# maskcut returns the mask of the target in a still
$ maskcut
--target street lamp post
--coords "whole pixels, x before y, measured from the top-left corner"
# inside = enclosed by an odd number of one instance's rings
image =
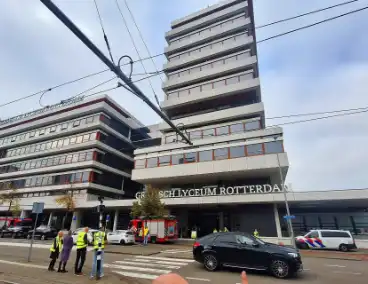
[[[282,190],[283,192],[285,205],[287,213],[286,217],[288,226],[288,231],[290,235],[290,238],[291,244],[294,248],[295,246],[295,241],[293,228],[291,218],[290,210],[287,197],[287,192],[286,192],[284,180],[280,162],[279,156],[278,152],[277,155],[276,153],[279,171],[279,172],[281,183]],[[274,137],[275,141],[279,137]]]

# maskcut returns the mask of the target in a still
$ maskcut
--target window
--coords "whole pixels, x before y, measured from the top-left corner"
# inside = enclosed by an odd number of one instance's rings
[[[51,148],[54,149],[58,148],[57,147],[57,142],[59,141],[53,141],[52,144]]]
[[[77,120],[73,122],[73,127],[76,127],[80,125],[80,120]]]
[[[35,137],[35,132],[34,131],[32,132],[29,133],[29,138]]]
[[[175,155],[172,155],[172,165],[176,165],[185,163],[184,162],[184,159],[183,154],[179,154]]]
[[[90,135],[91,134],[86,134],[84,135],[83,136],[83,142],[85,142],[89,141]]]
[[[45,129],[41,129],[40,131],[39,129],[39,136],[46,134],[45,133]]]
[[[246,131],[255,130],[260,128],[260,121],[254,121],[250,122],[246,122],[245,124],[245,127]]]
[[[83,136],[78,136],[76,140],[76,143],[79,144],[83,142]]]
[[[216,132],[217,136],[226,135],[230,134],[229,133],[229,127],[227,126],[223,126],[225,127],[220,127],[216,128]]]
[[[79,156],[78,161],[82,162],[86,160],[86,154],[88,153],[80,153]]]
[[[283,152],[283,148],[282,141],[273,141],[275,142],[270,142],[264,143],[265,147],[265,152],[266,154],[273,153],[281,153]]]
[[[195,153],[185,153],[184,156],[184,162],[187,163],[192,163],[197,161],[197,153],[193,152]]]
[[[321,236],[323,237],[336,238],[350,238],[350,237],[349,233],[341,231],[319,231],[321,232]]]
[[[230,158],[234,158],[243,157],[245,156],[245,151],[244,146],[237,146],[233,147],[230,147]]]
[[[222,234],[220,235],[216,238],[215,243],[235,243],[235,240],[234,235],[230,234]]]
[[[208,137],[215,136],[215,129],[206,129],[208,130],[203,130],[203,138]]]
[[[56,126],[52,126],[51,128],[50,126],[50,133],[57,131],[56,130]]]
[[[243,235],[236,235],[235,237],[236,241],[238,244],[249,245],[253,245],[255,243],[253,239],[250,238]]]
[[[71,137],[70,140],[70,144],[75,144],[76,142],[76,137]]]
[[[68,164],[72,162],[73,156],[74,155],[67,155],[66,158],[66,163]]]
[[[144,159],[139,159],[141,160],[136,160],[135,163],[135,167],[136,169],[145,168],[146,160]]]
[[[66,158],[66,156],[61,156],[59,162],[59,164],[62,164],[60,165],[65,164]]]
[[[41,144],[40,151],[44,151],[46,148],[46,143],[42,143],[44,144]]]
[[[228,148],[223,148],[219,149],[215,149],[214,152],[214,158],[215,160],[219,160],[228,159]]]
[[[161,156],[163,157],[159,157],[159,166],[166,166],[170,165],[170,156]]]
[[[82,178],[81,182],[89,182],[89,180],[90,172],[83,172]]]
[[[312,238],[319,238],[319,234],[318,231],[311,231],[310,233],[306,235],[307,237]]]
[[[63,140],[58,140],[57,147],[57,148],[61,148],[63,145]]]
[[[64,130],[68,128],[68,123],[63,123],[61,126],[61,130]]]
[[[190,132],[190,139],[194,140],[197,139],[201,139],[202,137],[202,131],[200,130],[196,131],[194,131]]]
[[[46,150],[53,148],[52,147],[52,142],[47,142],[46,145]]]
[[[94,120],[94,116],[93,116],[86,118],[86,124],[93,123]]]
[[[239,123],[241,124],[236,124],[230,125],[230,131],[231,133],[235,133],[244,132],[244,127],[243,123]]]
[[[93,152],[88,152],[86,156],[86,160],[88,161],[93,160]]]
[[[212,154],[212,150],[207,150],[209,151],[205,151],[199,152],[199,162],[209,161],[213,160]]]
[[[70,140],[71,139],[68,138],[64,139],[63,143],[64,147],[68,146],[70,141]]]
[[[81,172],[77,173],[76,173],[73,175],[72,182],[81,182],[83,173]]]
[[[263,153],[262,144],[253,144],[251,145],[247,145],[246,148],[248,157],[249,156],[255,155],[259,155]]]
[[[157,167],[157,159],[156,157],[154,158],[148,158],[147,161],[147,168]]]

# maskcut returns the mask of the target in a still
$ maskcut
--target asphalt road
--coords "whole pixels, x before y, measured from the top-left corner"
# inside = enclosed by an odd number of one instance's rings
[[[190,284],[212,283],[217,284],[235,284],[240,282],[240,270],[228,270],[213,272],[208,272],[199,264],[185,257],[191,253],[186,249],[168,249],[164,252],[152,255],[141,255],[140,251],[146,248],[136,247],[137,255],[119,254],[105,254],[105,279],[98,283],[135,283],[148,284],[159,275],[164,273],[175,272],[186,278]],[[49,250],[45,248],[34,248],[32,255],[32,263],[27,263],[28,247],[10,246],[0,246],[0,280],[11,281],[7,284],[31,284],[56,283],[60,284],[69,283],[91,283],[86,276],[78,277],[73,274],[72,267],[74,263],[75,253],[73,252],[69,264],[69,274],[60,274],[46,271],[49,260]],[[359,284],[367,283],[368,271],[367,273],[368,261],[357,261],[335,260],[316,258],[303,258],[305,271],[296,278],[288,280],[278,280],[264,273],[248,272],[249,283],[261,284],[290,282],[303,284],[320,283],[329,284],[350,283]],[[90,273],[92,262],[92,254],[88,252],[84,273]]]

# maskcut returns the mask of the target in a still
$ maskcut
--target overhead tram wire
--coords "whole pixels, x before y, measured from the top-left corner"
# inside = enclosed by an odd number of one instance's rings
[[[94,0],[95,7],[98,15],[100,24],[103,34],[104,39],[110,56],[111,61],[115,64],[112,54],[109,42],[104,28],[102,20],[97,3],[97,0]]]
[[[341,6],[350,4],[356,2],[360,1],[358,0],[350,0],[352,1],[348,1],[337,4],[327,7],[315,10],[301,14],[291,17],[279,20],[265,24],[258,26],[254,27],[257,29],[265,28],[266,27],[280,23],[292,20],[309,15],[316,13],[317,13],[331,9]]]
[[[46,91],[50,89],[53,90],[60,87],[77,82],[84,79],[95,76],[110,70],[111,69],[107,68],[98,72],[92,73],[76,79],[62,83],[53,87],[44,89],[30,95],[25,96],[9,102],[0,105],[0,107],[3,107],[34,96],[41,94]],[[269,38],[267,38],[257,42],[258,43],[270,40],[271,39],[279,37],[298,31],[314,26],[318,24],[322,23],[339,18],[348,14],[349,14],[361,11],[368,8],[368,7],[364,7],[364,8],[347,13],[331,18],[327,19],[324,21],[305,26],[302,27],[285,33],[279,34]],[[152,58],[154,58],[165,55],[165,53],[160,53],[155,55],[135,60],[133,60],[133,64],[134,63],[142,61],[149,60]],[[129,64],[130,63],[125,63],[127,64],[122,64],[122,66]],[[133,76],[136,74],[132,74]]]
[[[121,17],[123,21],[125,27],[128,33],[130,38],[138,57],[140,60],[140,62],[145,73],[147,73],[147,71],[141,59],[140,53],[136,45],[132,34],[129,28],[128,24],[120,7],[118,0],[115,0],[115,2]],[[161,109],[157,95],[153,87],[151,80],[148,79],[149,83],[150,86],[155,98],[157,104],[160,109]]]
[[[158,68],[155,63],[149,49],[147,44],[146,41],[145,41],[140,29],[130,8],[129,7],[127,0],[124,0],[125,5],[127,8],[135,26],[145,47],[148,54],[154,67],[156,72],[159,72]],[[162,83],[164,83],[164,82],[161,76],[159,76]],[[359,1],[357,0],[356,0],[354,1]],[[115,0],[117,1],[119,0]]]

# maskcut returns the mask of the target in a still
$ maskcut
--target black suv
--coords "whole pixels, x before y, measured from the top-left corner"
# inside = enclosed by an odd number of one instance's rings
[[[229,267],[249,269],[269,271],[273,275],[278,278],[285,278],[296,275],[297,272],[302,270],[302,263],[300,255],[296,249],[263,242],[262,240],[245,233],[237,232],[225,232],[223,233],[214,233],[201,238],[196,241],[193,246],[193,256],[196,261],[203,263],[205,268],[210,271],[214,271],[221,267]]]
[[[35,229],[35,238],[39,238],[42,240],[52,239],[56,237],[58,233],[58,230],[55,228],[42,225]],[[32,238],[33,230],[30,230],[27,235],[27,239],[31,239]]]

